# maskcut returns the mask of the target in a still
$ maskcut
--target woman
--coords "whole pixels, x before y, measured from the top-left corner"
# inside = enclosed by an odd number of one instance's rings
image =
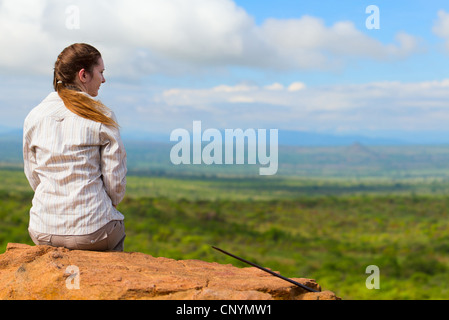
[[[63,50],[55,63],[54,76],[54,91],[27,115],[24,125],[24,170],[29,182],[35,193],[30,214],[29,234],[36,245],[47,245],[77,250],[108,251],[123,251],[125,238],[124,217],[116,208],[123,199],[126,187],[126,153],[120,135],[114,114],[100,102],[92,98],[97,96],[100,87],[104,82],[104,64],[100,51],[87,44],[74,44]]]

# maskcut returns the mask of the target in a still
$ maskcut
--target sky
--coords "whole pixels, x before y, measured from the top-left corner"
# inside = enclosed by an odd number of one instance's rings
[[[288,130],[330,134],[396,138],[449,137],[449,2],[441,0],[369,0],[316,0],[312,1],[292,0],[94,0],[0,0],[0,127],[21,128],[26,115],[51,92],[54,61],[64,48],[75,42],[89,43],[101,51],[106,66],[105,77],[107,81],[102,87],[98,98],[116,113],[123,132],[169,133],[178,128],[192,129],[193,121],[201,121],[204,128],[230,129],[249,128]]]

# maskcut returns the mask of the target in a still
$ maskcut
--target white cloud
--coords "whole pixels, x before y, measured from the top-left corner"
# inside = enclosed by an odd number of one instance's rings
[[[282,20],[276,19],[269,19],[263,24],[262,29],[263,38],[277,53],[279,64],[285,63],[286,68],[294,66],[303,69],[332,69],[337,67],[347,59],[356,57],[373,59],[382,61],[394,58],[402,58],[415,52],[418,48],[418,42],[414,37],[405,33],[398,33],[396,37],[397,44],[391,44],[385,45],[356,29],[353,23],[348,21],[337,22],[332,27],[326,27],[325,22],[321,19],[315,17],[305,16],[299,19]]]
[[[434,33],[438,36],[446,40],[446,49],[449,53],[449,13],[445,12],[444,10],[440,10],[438,13],[438,18],[434,25],[433,30]]]
[[[51,36],[42,30],[41,26],[44,11],[46,3],[42,1],[29,1],[25,3],[21,1],[7,0],[0,1],[0,46],[2,49],[0,52],[0,67],[3,72],[15,72],[32,74],[45,72],[45,65],[50,61],[47,59],[41,60],[41,58],[54,53],[56,48],[51,45]]]
[[[2,0],[0,4],[0,73],[17,71],[49,74],[57,54],[66,46],[74,42],[89,42],[98,47],[106,57],[110,73],[131,76],[159,73],[191,72],[206,67],[240,66],[261,68],[332,69],[344,62],[347,57],[358,57],[382,60],[390,58],[401,58],[414,52],[417,45],[413,36],[399,33],[397,44],[383,44],[358,31],[352,22],[341,21],[328,28],[319,18],[307,16],[292,20],[269,19],[259,27],[247,12],[230,0],[95,0]],[[79,7],[80,29],[70,30],[65,26],[69,17],[66,8],[73,5]]]
[[[184,111],[183,121],[203,120],[213,126],[221,126],[225,128],[246,127],[278,128],[283,129],[317,131],[345,131],[361,132],[368,130],[378,131],[389,130],[439,130],[446,131],[449,118],[449,107],[447,103],[449,99],[449,80],[416,83],[382,82],[353,85],[337,85],[321,87],[307,87],[300,82],[285,86],[280,84],[255,87],[247,87],[244,91],[235,89],[242,87],[238,85],[219,92],[215,88],[203,89],[172,89],[155,96],[159,106],[165,105],[164,110],[169,113],[182,107]],[[201,113],[195,113],[199,106],[201,106]],[[168,117],[172,123],[175,118]],[[299,90],[290,90],[293,88],[302,88]]]
[[[283,90],[284,88],[284,86],[282,84],[278,83],[274,83],[270,85],[266,85],[264,88],[268,90]]]
[[[306,87],[304,83],[300,82],[294,82],[296,83],[292,83],[288,88],[288,91],[292,92],[296,91],[300,91],[304,89],[306,88],[304,87]]]
[[[221,85],[213,88],[212,90],[215,92],[228,92],[226,93],[233,92],[247,92],[252,90],[257,89],[257,87],[244,84],[238,84],[240,85],[233,86],[225,85]]]

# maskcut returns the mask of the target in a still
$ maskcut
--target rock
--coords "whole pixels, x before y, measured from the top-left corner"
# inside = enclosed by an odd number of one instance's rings
[[[46,246],[31,246],[20,244],[8,244],[6,252],[0,256],[0,299],[5,300],[186,300],[338,300],[334,293],[328,291],[312,293],[266,273],[256,268],[238,268],[233,266],[194,260],[179,261],[161,257],[157,258],[142,253],[74,251],[63,248],[57,248]],[[294,280],[313,289],[321,290],[319,285],[312,279],[294,279]]]

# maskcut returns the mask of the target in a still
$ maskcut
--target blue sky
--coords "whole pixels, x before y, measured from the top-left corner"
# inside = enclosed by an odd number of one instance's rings
[[[27,113],[50,92],[53,63],[61,50],[73,42],[87,42],[99,48],[105,61],[107,82],[101,89],[99,98],[116,112],[124,132],[138,131],[168,133],[177,128],[191,129],[193,121],[202,121],[205,128],[252,128],[292,130],[349,135],[356,134],[374,137],[396,137],[449,136],[449,5],[448,1],[360,0],[281,1],[229,0],[2,0],[0,5],[0,125],[19,129]],[[380,30],[366,29],[366,9],[370,4],[379,7]]]

